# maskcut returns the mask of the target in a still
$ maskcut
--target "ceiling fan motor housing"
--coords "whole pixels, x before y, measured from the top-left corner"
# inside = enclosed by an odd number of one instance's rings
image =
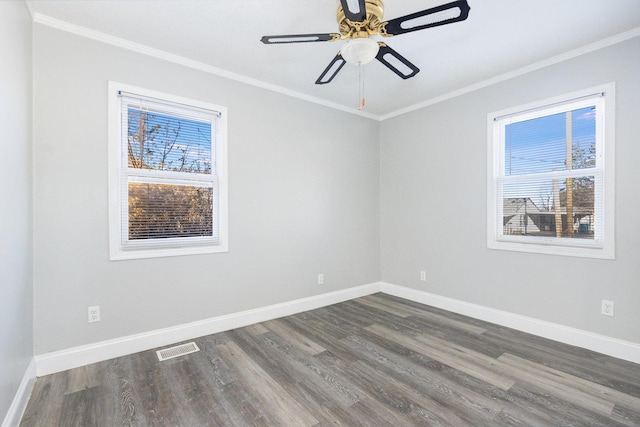
[[[384,6],[381,0],[365,0],[366,10],[366,19],[361,22],[354,22],[348,19],[345,14],[342,6],[339,6],[337,12],[337,20],[340,33],[346,38],[366,38],[372,35],[380,34],[381,25],[384,11]]]

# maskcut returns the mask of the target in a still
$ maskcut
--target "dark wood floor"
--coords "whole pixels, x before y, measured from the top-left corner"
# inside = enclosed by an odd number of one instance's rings
[[[312,426],[316,425],[369,426],[640,426],[640,365],[634,364],[383,294],[376,294],[336,305],[194,340],[202,351],[160,362],[152,350],[44,377],[38,379],[20,426]]]

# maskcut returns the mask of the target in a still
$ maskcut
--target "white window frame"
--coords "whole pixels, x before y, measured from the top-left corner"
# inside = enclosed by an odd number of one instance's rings
[[[121,260],[228,252],[227,193],[227,111],[226,107],[112,81],[108,82],[108,137],[109,199],[109,226],[110,260]],[[212,137],[212,150],[216,150],[211,161],[217,162],[214,169],[218,172],[210,177],[200,176],[195,179],[205,186],[216,185],[218,193],[216,198],[218,205],[216,214],[212,213],[216,230],[217,239],[199,237],[172,239],[151,239],[143,241],[131,241],[126,238],[128,222],[128,182],[136,179],[136,175],[147,181],[158,179],[162,182],[162,176],[168,173],[159,170],[157,174],[146,170],[138,170],[133,174],[128,168],[127,153],[123,153],[122,131],[123,127],[120,93],[124,93],[155,101],[162,104],[181,106],[198,110],[204,110],[219,116],[217,129]],[[168,172],[175,175],[174,180],[182,175],[185,183],[194,184],[194,174],[175,172]]]
[[[614,226],[614,208],[615,108],[615,83],[609,83],[603,85],[582,90],[488,114],[487,127],[488,131],[487,176],[487,248],[492,249],[557,255],[609,259],[615,259]],[[601,95],[598,101],[601,117],[596,124],[596,168],[592,170],[598,175],[596,179],[602,180],[602,185],[596,184],[596,192],[602,191],[602,203],[595,215],[602,215],[602,224],[594,240],[528,236],[513,236],[504,234],[502,205],[503,199],[501,182],[504,182],[504,131],[506,118],[529,119],[567,111],[569,105],[580,105],[581,100],[597,97]]]

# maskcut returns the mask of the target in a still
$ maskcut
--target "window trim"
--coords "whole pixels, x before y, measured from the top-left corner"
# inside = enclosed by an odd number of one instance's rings
[[[615,123],[615,82],[605,84],[510,108],[488,114],[487,123],[487,245],[489,249],[591,258],[615,259],[614,195]],[[523,237],[513,236],[502,236],[498,224],[498,215],[503,216],[499,211],[498,182],[502,160],[498,157],[503,153],[501,133],[503,128],[498,121],[508,116],[531,115],[537,111],[548,110],[551,115],[553,110],[572,102],[578,102],[582,99],[600,93],[604,95],[604,116],[602,134],[602,145],[597,147],[602,151],[598,152],[602,166],[603,193],[602,214],[602,242],[597,244],[589,241],[579,241],[572,239],[561,240],[556,238],[539,238],[532,236]]]
[[[228,252],[227,137],[227,111],[226,107],[121,83],[108,81],[108,162],[109,184],[109,244],[110,260],[120,260]],[[128,211],[123,204],[123,188],[122,179],[128,175],[123,173],[122,146],[122,122],[121,105],[119,97],[120,92],[173,104],[181,104],[188,108],[204,109],[220,114],[215,146],[216,176],[212,178],[218,184],[218,230],[219,238],[217,244],[205,243],[199,237],[185,238],[178,243],[174,240],[169,244],[163,244],[157,240],[148,244],[122,243],[123,217]]]

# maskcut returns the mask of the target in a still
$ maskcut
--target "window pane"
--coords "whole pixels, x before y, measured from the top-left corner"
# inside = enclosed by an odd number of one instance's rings
[[[516,183],[504,183],[503,188],[503,235],[524,235],[594,239],[594,229],[596,224],[595,209],[595,176],[584,176],[572,178],[549,180],[532,180]]]
[[[212,148],[211,139],[212,131],[210,122],[200,121],[169,114],[138,109],[129,106],[127,110],[127,140],[128,164],[129,168],[212,174]]]
[[[129,192],[129,240],[135,240],[192,237],[213,237],[212,213],[213,209],[213,189],[210,187],[129,182],[128,186]]]
[[[505,156],[505,175],[518,175],[575,169],[594,168],[596,164],[596,148],[595,141],[596,123],[595,106],[572,110],[568,119],[564,112],[509,124],[505,125],[505,144],[504,148]],[[567,149],[571,152],[571,164],[567,169]],[[567,138],[567,128],[571,128],[570,139]]]

